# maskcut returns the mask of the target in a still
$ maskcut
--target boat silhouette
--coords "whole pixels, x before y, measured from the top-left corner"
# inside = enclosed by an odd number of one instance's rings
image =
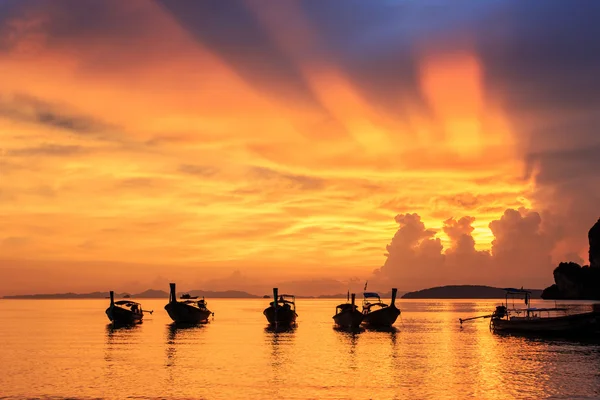
[[[207,304],[204,298],[200,300],[196,300],[190,297],[190,298],[183,301],[177,301],[176,294],[176,283],[170,283],[170,290],[169,303],[164,307],[170,317],[175,323],[182,324],[196,324],[208,322],[209,318],[213,313],[207,308]]]
[[[359,311],[357,306],[355,304],[355,299],[356,295],[352,292],[351,298],[351,302],[340,304],[336,307],[336,313],[333,317],[335,323],[338,327],[345,328],[355,328],[359,327],[363,320],[365,315]]]
[[[266,308],[263,312],[270,325],[278,327],[289,326],[294,325],[296,322],[297,315],[294,295],[283,294],[278,297],[278,288],[273,288],[273,295],[274,301],[270,303],[270,306]]]
[[[490,318],[490,328],[493,332],[500,333],[546,335],[561,335],[565,336],[595,334],[600,332],[600,308],[597,304],[593,305],[592,311],[571,313],[572,309],[565,307],[531,307],[530,303],[531,297],[531,292],[524,289],[506,288],[505,302],[497,307],[491,314],[467,318],[459,319],[461,326],[463,322],[484,318]],[[515,308],[514,299],[524,299],[525,308]],[[513,306],[509,309],[509,299],[513,299]]]
[[[118,325],[128,325],[142,323],[144,311],[152,314],[153,311],[149,311],[143,310],[141,304],[130,300],[126,300],[114,301],[114,291],[110,291],[110,304],[106,311],[107,316],[112,323]]]
[[[397,293],[397,288],[392,288],[392,296],[390,305],[383,303],[378,293],[374,292],[363,292],[363,308],[362,312],[364,316],[364,323],[371,327],[391,327],[395,322],[401,312],[395,305],[395,301]],[[370,299],[377,299],[373,303]]]

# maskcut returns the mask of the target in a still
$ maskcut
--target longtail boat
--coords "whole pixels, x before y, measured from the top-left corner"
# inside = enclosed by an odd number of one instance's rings
[[[498,306],[491,314],[463,319],[459,319],[460,323],[477,319],[490,318],[490,328],[493,332],[504,333],[547,335],[571,335],[592,334],[600,332],[600,308],[598,304],[592,305],[592,311],[586,312],[573,312],[573,309],[566,307],[531,307],[531,292],[523,289],[506,288],[505,302]],[[515,308],[514,299],[523,299],[525,304],[525,308]],[[509,308],[509,299],[513,300],[512,308]]]
[[[296,314],[295,296],[293,295],[283,294],[278,297],[278,288],[273,288],[273,297],[274,301],[263,311],[263,313],[271,326],[280,327],[292,326],[296,323],[297,313]]]
[[[146,312],[152,314],[153,311],[149,311],[143,310],[141,304],[130,300],[122,300],[114,302],[114,291],[110,291],[110,305],[105,311],[110,321],[114,324],[123,325],[127,325],[141,323],[143,319],[143,313]]]
[[[378,293],[374,292],[363,292],[363,308],[362,312],[364,316],[363,322],[368,325],[374,327],[391,327],[399,316],[401,312],[395,305],[395,301],[397,294],[397,288],[392,288],[392,296],[390,305],[383,303]],[[375,298],[375,301],[370,300]]]
[[[359,311],[357,306],[355,304],[355,299],[356,295],[352,292],[351,298],[351,302],[340,304],[336,307],[336,313],[333,317],[335,323],[338,327],[345,328],[355,328],[359,327],[363,320],[365,315]]]
[[[176,283],[170,283],[170,290],[169,303],[164,308],[175,323],[186,324],[196,324],[208,322],[210,316],[215,314],[207,308],[207,305],[205,299],[197,300],[188,295],[188,296],[183,295],[182,297],[185,301],[178,301],[176,295]]]

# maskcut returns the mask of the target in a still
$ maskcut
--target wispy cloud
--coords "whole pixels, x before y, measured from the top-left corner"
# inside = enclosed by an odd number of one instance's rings
[[[566,2],[549,0],[542,7],[520,1],[486,2],[462,0],[451,6],[439,1],[370,2],[345,0],[270,3],[262,0],[215,2],[177,1],[24,1],[0,2],[0,67],[3,80],[0,90],[0,212],[5,238],[29,238],[18,246],[8,246],[12,259],[36,258],[55,261],[52,267],[64,274],[57,261],[136,260],[142,263],[162,263],[165,272],[171,264],[214,271],[217,267],[256,271],[256,275],[282,273],[289,282],[300,271],[307,279],[344,274],[365,277],[381,262],[385,245],[397,229],[391,216],[405,215],[398,224],[412,232],[412,245],[399,245],[401,256],[391,255],[381,273],[404,278],[393,258],[425,265],[422,284],[434,282],[438,274],[433,262],[441,260],[465,276],[457,261],[489,263],[490,269],[480,269],[482,279],[496,277],[498,254],[516,244],[504,233],[516,228],[522,241],[555,258],[585,251],[585,231],[599,204],[597,114],[600,91],[594,77],[600,63],[597,48],[599,6],[590,3],[577,12]],[[82,269],[78,276],[100,278]],[[538,267],[547,260],[527,260]]]

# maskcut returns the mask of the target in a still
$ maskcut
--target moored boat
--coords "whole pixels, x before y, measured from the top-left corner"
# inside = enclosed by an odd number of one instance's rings
[[[372,327],[390,327],[394,324],[401,312],[395,305],[395,301],[397,293],[397,288],[392,288],[392,296],[390,305],[383,303],[378,293],[374,292],[364,292],[363,307],[362,312],[364,316],[363,322]],[[373,302],[369,299],[376,299]]]
[[[273,295],[274,301],[270,303],[270,306],[266,308],[263,312],[270,325],[277,327],[283,327],[295,325],[297,316],[295,302],[295,296],[284,294],[278,296],[278,288],[273,288]]]
[[[336,313],[333,317],[335,323],[338,327],[345,328],[355,328],[359,327],[362,322],[364,318],[364,314],[360,312],[355,304],[355,299],[356,295],[352,292],[351,298],[351,302],[341,304],[336,307]]]
[[[498,305],[492,314],[463,319],[459,319],[460,323],[481,318],[490,318],[490,328],[493,332],[502,333],[545,335],[563,335],[567,336],[593,334],[600,332],[600,307],[595,304],[589,312],[575,312],[571,309],[566,307],[553,307],[543,308],[530,306],[531,292],[523,289],[506,288],[505,303]],[[509,298],[513,299],[518,298],[524,300],[526,308],[509,308]]]
[[[208,322],[209,318],[213,313],[207,308],[207,304],[204,298],[200,300],[196,300],[190,296],[182,296],[183,301],[177,301],[176,294],[176,283],[170,283],[170,290],[169,303],[164,308],[175,323],[186,324],[196,324]]]
[[[143,319],[143,313],[146,312],[152,313],[152,311],[143,310],[141,304],[130,300],[126,300],[114,301],[114,291],[110,291],[110,305],[105,311],[109,319],[113,324],[126,325],[141,323]]]

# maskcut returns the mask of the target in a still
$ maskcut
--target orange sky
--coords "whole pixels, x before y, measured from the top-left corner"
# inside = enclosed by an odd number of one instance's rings
[[[0,286],[0,293],[71,289],[108,289],[99,285],[133,282],[141,288],[160,276],[170,279],[183,277],[176,268],[220,279],[237,270],[255,279],[369,278],[373,270],[383,265],[385,249],[398,227],[394,220],[395,214],[418,213],[428,229],[432,227],[446,248],[451,245],[442,223],[450,217],[474,216],[472,235],[478,250],[489,250],[494,237],[488,225],[510,208],[536,208],[534,176],[524,179],[526,167],[516,128],[520,121],[501,106],[503,99],[485,84],[486,67],[468,40],[447,49],[424,41],[412,48],[419,101],[406,92],[397,92],[397,111],[382,110],[368,100],[350,76],[329,56],[307,57],[323,39],[299,8],[274,7],[297,16],[284,28],[277,17],[261,11],[260,2],[249,2],[248,8],[278,49],[291,60],[316,101],[306,102],[288,82],[272,81],[281,91],[261,90],[219,54],[195,37],[158,3],[120,2],[110,18],[138,17],[128,37],[105,30],[58,36],[52,29],[65,11],[60,4],[26,7],[24,12],[2,22],[8,44],[0,54],[0,201],[0,257],[7,268],[31,261],[40,262],[43,270],[64,271],[43,282],[28,279],[33,270],[15,267],[10,285]],[[134,267],[130,272],[114,263],[146,265],[147,279]],[[67,283],[71,269],[77,270],[78,284]],[[115,273],[110,279],[102,276],[103,267]],[[585,242],[579,241],[578,253],[585,255]]]

